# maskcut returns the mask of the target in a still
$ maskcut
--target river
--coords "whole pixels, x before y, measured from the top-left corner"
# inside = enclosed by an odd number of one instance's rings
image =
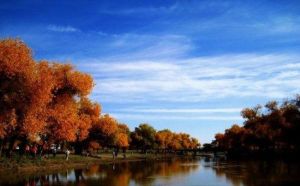
[[[127,162],[112,164],[93,165],[82,169],[71,169],[49,174],[39,174],[31,175],[14,173],[5,175],[0,175],[0,185],[10,186],[17,185],[35,186],[36,185],[72,185],[89,186],[93,185],[118,186],[197,186],[207,186],[211,185],[216,186],[223,186],[232,185],[236,186],[243,185],[300,185],[300,167],[298,163],[283,161],[225,161],[202,158],[190,158],[180,159],[176,159],[149,161],[143,161]]]

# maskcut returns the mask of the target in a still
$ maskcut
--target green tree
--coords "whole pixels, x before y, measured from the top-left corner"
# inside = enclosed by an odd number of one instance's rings
[[[135,128],[134,132],[132,132],[131,137],[132,141],[132,145],[138,149],[144,150],[142,151],[145,152],[149,149],[153,149],[156,148],[156,142],[155,138],[156,134],[156,130],[151,126],[148,124],[144,123]]]

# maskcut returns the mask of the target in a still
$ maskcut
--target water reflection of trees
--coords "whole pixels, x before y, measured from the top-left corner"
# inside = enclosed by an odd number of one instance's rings
[[[300,183],[299,173],[300,169],[299,163],[295,163],[280,161],[248,161],[246,162],[214,162],[211,167],[215,172],[217,177],[224,177],[234,185],[277,185],[292,185]]]
[[[150,185],[154,183],[159,179],[163,179],[165,181],[171,180],[171,177],[183,175],[186,175],[199,168],[198,161],[189,159],[183,160],[182,159],[178,160],[172,159],[174,160],[154,161],[149,161],[127,162],[112,164],[93,165],[85,169],[80,169],[64,171],[60,173],[51,174],[47,174],[39,176],[32,176],[16,178],[10,182],[9,180],[4,180],[0,181],[0,185],[4,184],[9,186],[16,185],[24,185],[28,186],[43,185],[54,185],[52,186],[61,185],[112,185],[110,186],[119,185],[129,185],[133,183],[140,185]]]
[[[93,166],[86,170],[85,170],[84,174],[87,180],[86,179],[87,186],[88,184],[109,185],[129,185],[131,181],[141,185],[148,185],[154,183],[158,179],[162,178],[163,179],[170,179],[172,176],[189,174],[192,171],[196,170],[200,166],[197,164],[183,164],[186,163],[191,163],[191,160],[184,160],[186,161],[180,160],[181,161],[175,160],[169,160],[167,161],[157,162],[150,161],[132,162],[128,162],[120,163],[113,165],[97,165]],[[103,175],[96,178],[95,179],[95,175],[102,175]],[[105,175],[102,173],[105,172]]]
[[[50,174],[46,174],[39,176],[21,176],[14,177],[4,176],[0,176],[0,185],[8,185],[6,186],[21,185],[31,186],[40,185],[83,185],[113,185],[155,185],[162,182],[165,184],[171,183],[172,179],[175,177],[185,176],[200,168],[199,160],[186,160],[175,160],[153,161],[127,162],[111,164],[94,165],[84,169],[80,169],[64,171],[60,173]],[[235,186],[242,185],[250,186],[251,185],[297,185],[300,181],[299,173],[300,169],[299,163],[295,163],[280,161],[248,161],[246,162],[202,161],[201,164],[204,169],[200,172],[204,172],[214,170],[216,177],[224,178],[230,183]]]

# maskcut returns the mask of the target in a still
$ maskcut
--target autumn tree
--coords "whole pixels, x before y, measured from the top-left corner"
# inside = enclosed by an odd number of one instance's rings
[[[278,152],[292,152],[289,154],[300,153],[299,139],[298,135],[300,131],[299,122],[300,124],[300,99],[298,95],[293,99],[284,101],[281,106],[275,101],[271,101],[265,104],[265,107],[257,106],[253,108],[247,108],[242,110],[241,115],[245,120],[242,127],[235,125],[230,128],[225,130],[225,134],[219,134],[215,136],[214,144],[216,144],[218,148],[224,150],[236,151],[261,152],[271,153]]]
[[[93,124],[91,130],[90,128],[89,136],[90,140],[95,140],[99,142],[103,147],[112,147],[114,146],[115,134],[117,133],[118,127],[118,123],[116,119],[107,114],[106,114],[102,116],[94,123]]]
[[[191,137],[189,134],[183,133],[175,133],[167,129],[159,131],[156,134],[156,138],[159,149],[163,150],[164,152],[167,151],[176,151],[181,150],[182,154],[185,151],[195,150],[200,147],[200,145],[199,141],[195,138]]]
[[[118,151],[118,149],[122,149],[125,151],[129,146],[130,140],[129,136],[130,132],[128,127],[124,124],[119,124],[117,120],[107,114],[102,116],[92,125],[92,127],[89,133],[89,140],[94,141],[96,141],[104,147],[116,148]]]
[[[48,105],[48,109],[47,111],[49,116],[47,122],[47,132],[46,134],[50,142],[61,143],[79,141],[81,141],[87,137],[89,128],[91,127],[92,118],[100,115],[94,112],[100,112],[99,106],[95,108],[92,107],[88,100],[86,96],[89,94],[93,86],[93,81],[90,75],[78,72],[70,65],[65,65],[53,63],[50,69],[54,75],[54,79],[55,85],[54,89],[52,90],[53,98]],[[90,104],[90,108],[88,108],[89,104]],[[95,109],[95,111],[91,110]]]
[[[125,151],[129,146],[130,140],[130,131],[127,125],[125,124],[118,124],[118,129],[115,135],[115,145],[117,148],[121,148]]]
[[[45,70],[45,63],[38,64],[33,60],[31,50],[22,41],[13,39],[0,40],[0,103],[1,107],[0,112],[0,120],[1,146],[9,143],[9,150],[10,152],[16,140],[22,138],[23,141],[34,138],[43,132],[46,122],[47,117],[46,110],[47,105],[51,100],[51,89],[53,88],[53,84],[51,81],[51,74]]]
[[[31,50],[22,41],[13,39],[0,40],[0,102],[1,106],[0,113],[0,134],[2,146],[9,142],[10,150],[17,139],[21,140],[23,143],[34,142],[44,139],[51,140],[57,142],[68,141],[81,140],[87,137],[87,133],[92,119],[87,117],[88,114],[83,112],[81,106],[82,101],[86,100],[93,86],[93,81],[90,75],[75,70],[71,65],[52,63],[45,61],[41,61],[37,62],[33,60]],[[99,112],[98,108],[95,112]],[[97,113],[96,115],[92,117],[97,117]]]
[[[156,139],[158,146],[158,148],[164,151],[165,153],[170,147],[172,142],[173,134],[170,130],[166,129],[159,131],[156,133]]]
[[[82,154],[82,153],[84,146],[88,145],[86,140],[85,142],[85,140],[88,136],[91,128],[94,123],[96,123],[100,116],[101,110],[101,106],[97,103],[92,103],[89,99],[85,98],[83,98],[77,103],[77,107],[78,111],[77,110],[78,116],[78,128],[76,134],[76,140],[74,144],[76,154]]]
[[[155,140],[156,130],[151,126],[148,124],[144,123],[142,124],[141,124],[137,127],[135,129],[132,133],[131,136],[132,140],[132,144],[135,148],[140,149],[144,152],[145,152],[149,149],[154,149],[156,145]]]

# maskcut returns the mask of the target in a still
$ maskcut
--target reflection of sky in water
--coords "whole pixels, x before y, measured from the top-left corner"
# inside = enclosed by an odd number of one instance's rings
[[[204,168],[204,166],[209,166],[206,164],[213,165],[209,162],[199,161],[195,162],[189,163],[181,163],[180,166],[187,167],[191,167],[195,168],[193,169],[186,174],[181,174],[174,176],[175,175],[165,176],[157,175],[148,177],[144,179],[152,179],[153,179],[151,185],[160,186],[170,185],[175,186],[190,185],[188,186],[199,185],[207,185],[205,186],[214,185],[212,186],[218,185],[222,186],[231,185],[230,182],[227,182],[225,177],[216,177],[216,175],[214,171],[210,168]],[[138,184],[133,181],[131,181],[129,185],[132,186],[139,186],[143,184]],[[147,182],[146,180],[144,181]]]
[[[156,185],[172,185],[176,186],[183,185],[191,185],[189,186],[198,185],[207,185],[205,186],[214,185],[223,185],[221,186],[227,185],[231,185],[227,183],[225,178],[220,178],[216,177],[214,171],[211,169],[204,169],[203,165],[205,165],[203,161],[196,163],[187,163],[180,165],[183,166],[192,166],[194,167],[198,165],[197,169],[196,169],[188,174],[187,175],[179,176],[172,178],[169,183],[162,179],[158,179],[156,183],[158,184]]]

